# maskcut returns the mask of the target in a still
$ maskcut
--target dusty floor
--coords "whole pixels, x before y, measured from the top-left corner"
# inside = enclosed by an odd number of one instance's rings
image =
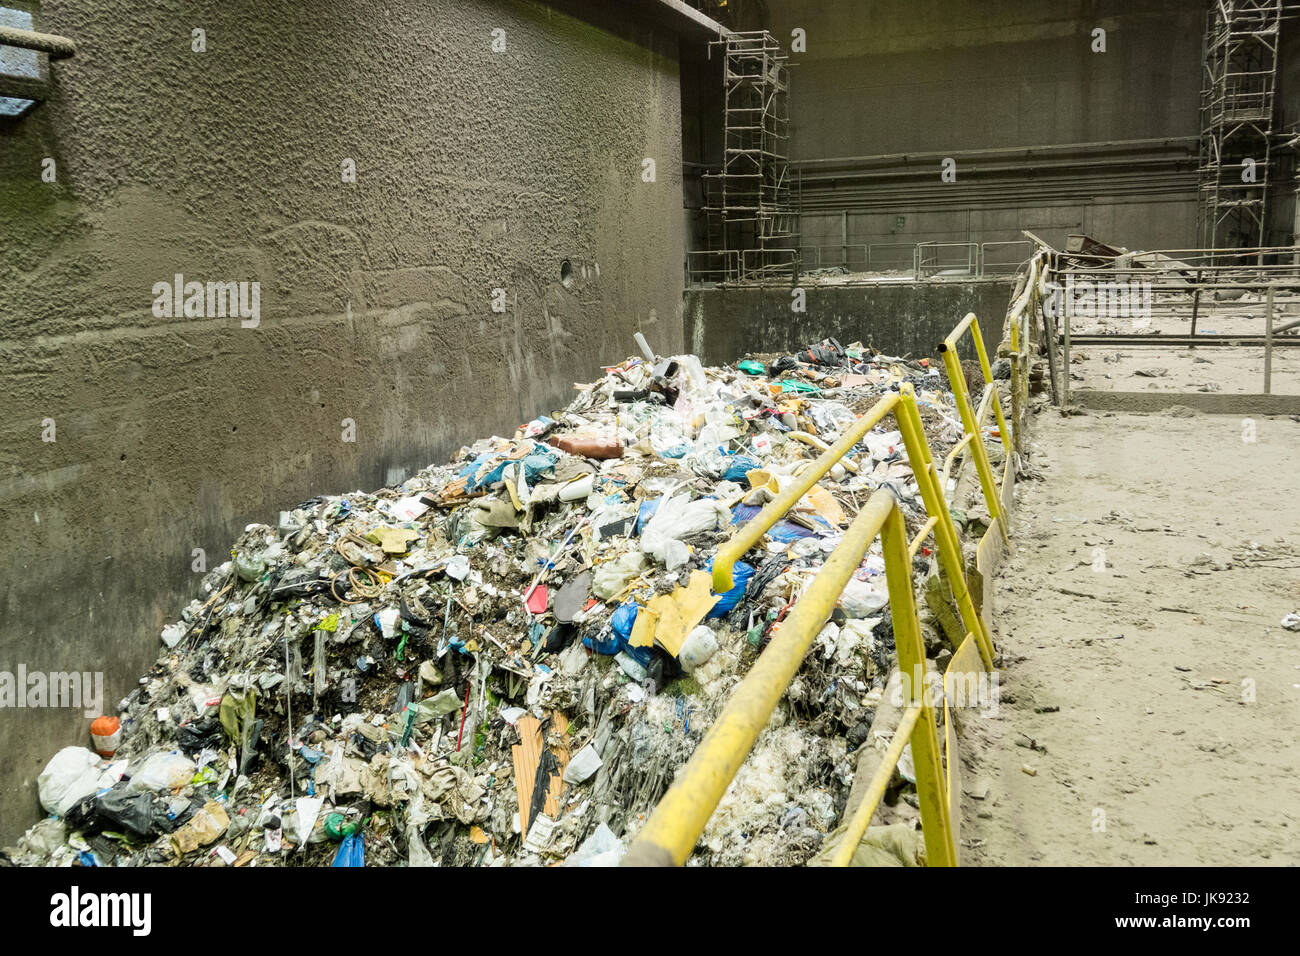
[[[1134,347],[1116,348],[1093,345],[1072,349],[1072,387],[1113,391],[1205,392],[1235,394],[1264,392],[1264,348],[1255,346],[1175,348],[1165,347]],[[1273,395],[1300,395],[1300,345],[1275,350],[1270,389]]]
[[[1239,393],[1262,393],[1266,352],[1263,346],[1198,346],[1194,347],[1077,345],[1071,349],[1072,387],[1118,391],[1186,391]],[[1264,296],[1251,291],[1234,302],[1208,303],[1201,311],[1196,331],[1203,334],[1263,334]],[[1083,320],[1076,323],[1078,333],[1106,333],[1188,335],[1191,327],[1191,307],[1174,307],[1141,322],[1130,319]],[[1300,394],[1300,345],[1277,344],[1274,350],[1271,390],[1274,394]],[[1300,319],[1300,297],[1279,295],[1274,310],[1274,325],[1279,326]],[[1277,335],[1279,343],[1298,341],[1296,332]]]
[[[1250,424],[1232,415],[1095,413],[1065,418],[1049,407],[1031,418],[1032,463],[1046,479],[1019,483],[1014,531],[1017,552],[1005,562],[996,587],[997,639],[1004,658],[999,713],[967,721],[963,784],[962,862],[969,865],[1300,864],[1300,750],[1294,733],[1300,713],[1300,633],[1281,628],[1283,615],[1300,609],[1300,423],[1284,416],[1254,419],[1254,442],[1247,442]]]

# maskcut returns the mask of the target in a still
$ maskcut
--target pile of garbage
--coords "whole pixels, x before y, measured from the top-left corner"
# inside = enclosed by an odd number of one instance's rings
[[[74,745],[57,752],[38,780],[40,802],[49,814],[5,853],[28,865],[604,865],[616,863],[726,701],[874,490],[888,485],[903,504],[911,534],[924,522],[923,507],[892,418],[870,433],[735,568],[733,590],[716,595],[709,574],[715,549],[884,394],[913,383],[936,460],[962,435],[946,380],[929,360],[910,361],[827,340],[791,356],[751,356],[732,367],[704,368],[696,356],[630,358],[578,391],[568,408],[530,421],[509,438],[487,437],[393,488],[313,498],[279,514],[277,525],[250,524],[175,623],[163,629],[161,656],[114,716],[95,721],[93,749]],[[805,863],[837,823],[894,654],[883,562],[877,542],[853,577],[774,717],[717,810],[691,861],[700,865]]]

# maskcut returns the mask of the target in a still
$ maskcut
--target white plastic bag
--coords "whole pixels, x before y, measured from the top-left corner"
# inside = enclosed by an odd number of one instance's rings
[[[147,790],[158,792],[177,788],[186,785],[197,771],[196,765],[182,754],[175,752],[158,752],[148,756],[131,777],[130,789],[134,791]]]
[[[41,805],[46,811],[62,817],[83,798],[95,793],[100,787],[100,780],[105,766],[95,753],[84,747],[69,746],[62,749],[55,754],[38,777],[38,794]]]
[[[624,852],[622,844],[603,821],[584,842],[561,864],[566,867],[608,867],[617,866]]]
[[[848,618],[869,618],[888,603],[888,595],[882,584],[878,587],[875,583],[850,579],[845,586],[838,603]]]
[[[690,555],[688,549],[679,539],[727,525],[730,521],[730,512],[718,499],[700,499],[693,501],[669,495],[664,498],[659,507],[642,532],[641,549],[661,562],[671,571],[682,565]]]
[[[697,667],[706,662],[717,652],[719,646],[713,631],[707,626],[702,624],[695,627],[689,634],[679,650],[678,660],[682,670],[688,674],[692,673]]]

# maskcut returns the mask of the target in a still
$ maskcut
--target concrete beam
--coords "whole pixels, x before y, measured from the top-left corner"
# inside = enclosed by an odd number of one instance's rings
[[[680,0],[606,0],[602,3],[595,0],[543,0],[547,4],[567,14],[607,28],[611,17],[621,21],[636,20],[673,31],[682,39],[702,42],[730,34],[729,29]]]
[[[1146,392],[1073,389],[1070,394],[1074,403],[1091,410],[1133,412],[1160,412],[1176,405],[1186,406],[1208,414],[1283,415],[1300,415],[1300,395],[1282,395],[1255,393]]]

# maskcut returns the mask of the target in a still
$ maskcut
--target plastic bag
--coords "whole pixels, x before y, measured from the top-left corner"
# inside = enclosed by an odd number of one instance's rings
[[[699,666],[708,661],[717,651],[719,646],[713,631],[705,625],[698,625],[692,630],[683,643],[678,655],[678,661],[683,671],[690,674]]]
[[[592,593],[603,600],[611,600],[623,591],[627,586],[647,568],[646,558],[638,551],[626,551],[611,561],[603,562],[595,568],[592,578]]]
[[[858,416],[853,413],[847,406],[835,402],[824,401],[810,403],[809,414],[816,426],[821,437],[829,441],[839,436],[845,428],[857,421]]]
[[[654,516],[646,525],[641,540],[642,551],[653,556],[671,570],[681,566],[689,556],[689,550],[679,539],[728,525],[729,513],[723,504],[715,499],[706,498],[690,501],[683,497],[666,496]]]
[[[869,433],[864,436],[862,444],[865,444],[873,460],[877,462],[890,459],[904,451],[901,432],[896,430],[882,433]]]
[[[602,822],[584,842],[562,863],[563,867],[608,867],[617,866],[624,852],[622,844],[606,824]]]
[[[630,637],[640,608],[635,601],[624,603],[616,609],[611,618],[611,626],[616,634],[624,645]]]
[[[197,769],[196,764],[178,752],[159,752],[148,756],[131,777],[131,789],[135,791],[146,790],[154,791],[171,790],[185,785],[190,782]]]
[[[433,867],[437,865],[421,836],[421,828],[417,826],[408,826],[406,830],[406,838],[409,852],[408,867]]]
[[[218,719],[211,717],[203,717],[178,727],[176,736],[179,746],[186,754],[193,755],[206,748],[221,749],[225,742],[225,732]]]
[[[129,833],[140,839],[147,840],[154,839],[171,825],[164,810],[154,811],[153,795],[147,792],[132,792],[127,784],[120,784],[95,799],[90,815],[92,819],[82,826],[86,832],[108,830]]]
[[[838,604],[848,618],[868,618],[888,604],[888,595],[882,588],[878,588],[874,583],[850,579],[846,584],[840,597]]]
[[[726,468],[722,475],[723,480],[738,482],[744,481],[750,471],[760,468],[761,464],[757,459],[742,455],[737,455],[729,458]]]
[[[81,800],[101,789],[101,778],[103,767],[99,757],[87,748],[71,746],[63,748],[54,755],[38,777],[38,794],[41,805],[46,811],[62,817]],[[103,785],[111,786],[113,781],[109,780]]]
[[[683,457],[682,463],[697,475],[715,481],[721,478],[728,466],[731,457],[714,445],[707,445]]]
[[[333,867],[365,867],[364,848],[360,833],[355,833],[345,838],[341,843],[331,865]]]
[[[706,619],[723,617],[737,606],[743,598],[749,581],[755,573],[755,568],[743,561],[737,561],[733,566],[732,571],[733,587],[722,595],[714,606],[706,615]],[[705,566],[707,571],[712,572],[713,561],[711,557]]]

